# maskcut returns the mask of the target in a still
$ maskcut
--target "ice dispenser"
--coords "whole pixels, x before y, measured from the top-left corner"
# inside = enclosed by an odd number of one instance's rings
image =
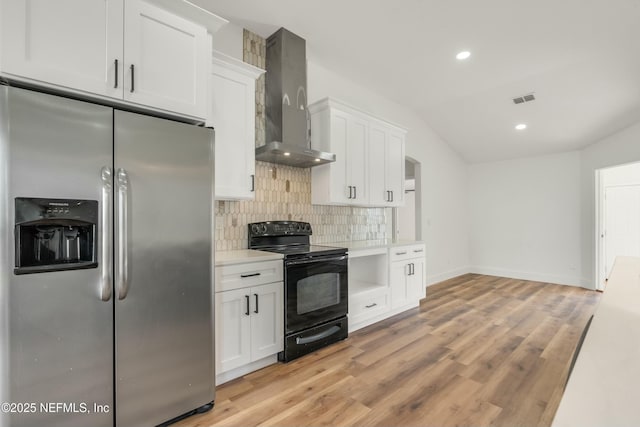
[[[39,198],[15,198],[15,274],[23,274],[78,269],[93,268],[97,267],[97,242],[96,238],[98,215],[98,202],[90,200],[47,199]]]

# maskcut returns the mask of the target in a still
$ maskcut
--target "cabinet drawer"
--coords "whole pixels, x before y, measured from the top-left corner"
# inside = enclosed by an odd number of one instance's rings
[[[355,324],[378,315],[389,310],[389,296],[387,291],[383,293],[365,293],[361,295],[357,295],[357,294],[350,298],[349,305],[349,318],[351,324]]]
[[[414,245],[393,247],[389,248],[390,258],[390,262],[399,261],[415,258],[421,258],[425,256],[425,245],[423,244]]]
[[[280,259],[276,261],[268,261],[221,266],[215,267],[215,291],[217,292],[237,289],[274,282],[283,281],[283,263]]]

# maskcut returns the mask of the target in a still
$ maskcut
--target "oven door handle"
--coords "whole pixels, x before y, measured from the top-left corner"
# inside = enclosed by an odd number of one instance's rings
[[[317,334],[306,337],[296,337],[296,344],[307,344],[318,341],[322,339],[326,338],[340,331],[342,327],[335,325],[330,328]]]
[[[314,258],[313,257],[305,259],[285,261],[285,266],[291,266],[308,264],[321,262],[325,262],[342,261],[347,259],[349,255],[343,255],[336,257],[321,257],[321,256]]]

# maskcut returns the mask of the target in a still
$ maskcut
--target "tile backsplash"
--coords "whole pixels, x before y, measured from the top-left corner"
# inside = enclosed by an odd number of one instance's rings
[[[391,220],[391,210],[387,208],[369,208],[311,205],[311,175],[310,170],[256,161],[256,189],[255,200],[237,201],[216,201],[214,206],[215,210],[215,238],[216,250],[246,249],[248,245],[248,223],[273,220],[292,220],[309,222],[313,230],[311,241],[318,244],[341,241],[352,241],[388,238],[387,220]]]
[[[255,200],[239,201],[214,201],[215,223],[215,250],[247,249],[248,245],[248,223],[273,220],[292,220],[310,222],[313,230],[311,241],[318,244],[342,241],[353,241],[390,238],[391,231],[387,224],[391,222],[391,208],[367,208],[311,205],[311,170],[261,162],[256,162],[256,183]],[[265,39],[244,29],[243,38],[243,61],[265,69],[266,47]],[[256,146],[265,145],[265,84],[263,75],[256,83]]]

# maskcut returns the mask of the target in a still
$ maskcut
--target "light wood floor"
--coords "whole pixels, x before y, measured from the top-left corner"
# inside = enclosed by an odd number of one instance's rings
[[[346,340],[287,364],[274,365],[218,387],[215,406],[211,412],[183,420],[179,426],[390,426],[549,426],[560,401],[572,354],[583,328],[600,297],[599,293],[572,287],[469,274],[429,287],[420,307],[354,333]]]

